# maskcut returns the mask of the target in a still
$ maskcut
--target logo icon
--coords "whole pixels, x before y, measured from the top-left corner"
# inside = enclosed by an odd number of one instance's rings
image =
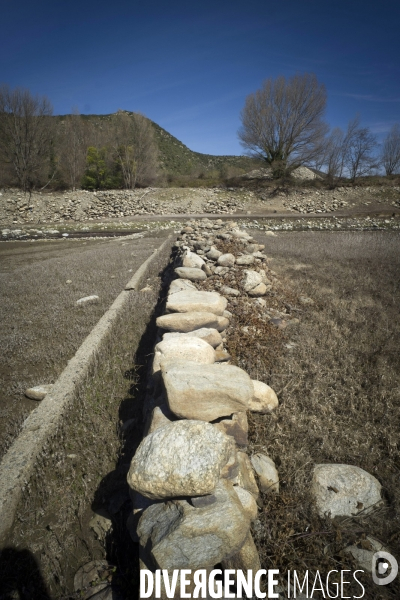
[[[394,556],[387,552],[383,551],[379,551],[372,556],[372,575],[374,583],[378,585],[387,585],[395,579],[398,573],[398,563]]]

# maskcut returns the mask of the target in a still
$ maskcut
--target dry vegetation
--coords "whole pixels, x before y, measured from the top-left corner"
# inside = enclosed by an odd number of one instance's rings
[[[161,242],[158,238],[146,236],[140,239],[109,239],[101,241],[64,241],[25,243],[0,243],[1,268],[0,273],[1,300],[0,305],[0,320],[2,324],[2,334],[0,338],[0,457],[19,431],[20,423],[38,404],[24,397],[25,389],[34,385],[54,382],[90,331],[140,265]],[[92,294],[99,295],[99,303],[79,307],[75,304],[77,299]]]
[[[160,293],[161,277],[169,252],[167,247],[165,255],[158,258],[152,264],[147,281],[150,291],[131,293],[127,311],[118,319],[111,335],[99,352],[98,361],[83,387],[79,389],[68,419],[63,424],[56,437],[48,442],[35,473],[25,491],[8,548],[0,553],[0,595],[4,591],[8,600],[11,590],[25,590],[23,597],[36,600],[49,600],[53,598],[76,599],[82,597],[80,593],[73,593],[73,578],[78,568],[90,561],[107,558],[113,566],[110,572],[113,578],[113,585],[122,592],[124,598],[137,598],[138,564],[137,550],[130,538],[126,525],[130,505],[126,476],[131,459],[141,438],[142,426],[142,401],[145,394],[147,366],[156,334],[155,318],[161,309],[157,303]],[[98,540],[88,525],[94,511],[106,510],[112,521],[112,529],[104,541]]]
[[[263,334],[237,344],[237,327],[249,324],[250,315],[230,302],[229,309],[235,312],[235,324],[228,348],[242,367],[253,377],[265,381],[279,393],[280,407],[273,415],[252,415],[250,425],[251,437],[250,452],[263,451],[275,460],[280,474],[281,492],[278,496],[264,496],[264,507],[253,530],[264,568],[279,568],[282,574],[289,569],[325,573],[332,569],[357,569],[355,563],[342,550],[353,543],[368,549],[367,535],[371,535],[384,543],[395,556],[399,556],[400,542],[399,440],[400,400],[399,306],[400,238],[398,234],[380,233],[304,233],[283,234],[271,239],[255,234],[259,241],[266,244],[266,253],[275,260],[271,263],[281,282],[274,295],[267,299],[269,305],[296,305],[294,297],[304,294],[314,299],[316,305],[306,308],[296,304],[302,311],[300,324],[273,335],[264,325]],[[368,516],[332,521],[318,518],[313,510],[309,490],[313,465],[326,462],[354,464],[374,475],[382,483],[386,505]],[[366,590],[365,599],[399,598],[400,586],[398,581],[378,589],[367,574],[362,579]],[[289,341],[297,344],[291,351],[284,347]],[[353,593],[359,596],[361,587],[355,586]]]

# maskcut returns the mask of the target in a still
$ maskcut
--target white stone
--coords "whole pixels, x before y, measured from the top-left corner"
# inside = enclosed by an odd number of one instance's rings
[[[249,403],[249,409],[253,412],[268,413],[277,408],[279,404],[279,402],[275,392],[271,387],[264,383],[256,380],[252,380],[254,391],[253,397]]]
[[[148,498],[157,499],[210,494],[214,492],[221,471],[231,454],[232,440],[208,423],[196,420],[184,420],[174,422],[158,429],[142,440],[131,463],[128,475],[128,483],[130,487]]]
[[[258,453],[251,456],[250,460],[253,467],[259,478],[259,487],[262,492],[267,493],[279,493],[279,476],[274,463],[271,458],[263,454]]]
[[[191,312],[208,312],[222,316],[227,305],[227,300],[217,292],[186,290],[184,291],[178,292],[168,297],[166,307],[166,312],[178,312],[182,313]]]
[[[100,298],[96,295],[92,295],[90,296],[89,296],[81,298],[78,300],[76,302],[77,305],[84,305],[97,302],[99,299]]]
[[[165,333],[163,336],[163,340],[175,338],[182,336],[186,336],[197,337],[204,340],[214,348],[215,348],[221,344],[223,340],[221,334],[216,329],[208,328],[201,328],[187,333],[171,332]]]
[[[196,268],[184,267],[179,267],[174,270],[177,276],[183,279],[187,279],[191,281],[198,281],[205,280],[207,277],[206,273],[200,269]]]
[[[196,268],[201,269],[205,262],[198,254],[190,251],[187,251],[184,256],[183,258],[182,265],[183,267]]]
[[[212,328],[221,331],[221,327],[225,323],[220,321],[225,317],[221,317],[209,312],[190,312],[186,313],[172,313],[158,317],[156,321],[157,326],[165,330],[185,333],[202,328]]]
[[[47,394],[51,392],[53,385],[51,384],[44,384],[46,385],[42,385],[31,387],[33,388],[28,388],[25,392],[25,396],[31,399],[39,401],[44,399],[44,398]]]
[[[219,266],[226,267],[232,267],[235,263],[235,256],[230,253],[226,253],[228,254],[223,254],[217,259],[217,263]]]
[[[224,416],[228,416],[236,412],[244,411],[248,409],[249,400],[253,397],[253,385],[247,373],[238,367],[222,363],[211,365],[201,365],[182,361],[178,362],[161,362],[161,371],[166,392],[168,405],[172,412],[181,418],[198,419],[206,421],[211,421]]]
[[[170,297],[171,295],[184,290],[195,290],[197,289],[193,283],[188,280],[182,279],[176,279],[171,282],[169,289],[168,294]]]
[[[337,516],[352,516],[361,512],[365,514],[374,506],[381,503],[381,485],[377,479],[362,469],[353,465],[337,464],[321,464],[315,465],[311,488],[316,504],[318,512],[321,516],[328,514],[333,518]]]
[[[262,276],[257,272],[253,270],[244,270],[244,276],[242,280],[242,284],[246,292],[248,292],[257,286],[262,283]]]
[[[213,364],[215,361],[215,351],[212,346],[205,341],[197,337],[191,336],[184,336],[162,341],[155,346],[153,365],[153,374],[159,371],[161,361],[165,359],[170,360],[185,360],[202,364]]]

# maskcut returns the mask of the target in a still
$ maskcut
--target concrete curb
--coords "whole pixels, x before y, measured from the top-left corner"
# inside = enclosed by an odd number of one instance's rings
[[[9,449],[0,464],[0,547],[7,542],[7,536],[13,524],[18,505],[24,488],[28,483],[33,472],[36,461],[48,439],[57,432],[58,427],[74,398],[77,386],[83,382],[95,360],[101,345],[106,336],[110,333],[117,317],[125,308],[130,295],[130,290],[136,290],[154,259],[161,254],[172,238],[171,234],[150,256],[137,270],[125,288],[86,338],[55,383],[51,392],[28,417],[23,424],[21,432]]]

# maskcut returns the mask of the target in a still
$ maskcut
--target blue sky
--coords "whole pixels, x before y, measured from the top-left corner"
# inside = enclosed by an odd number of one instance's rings
[[[328,96],[326,119],[331,126],[345,126],[358,112],[363,125],[368,126],[382,139],[393,123],[400,121],[400,0],[383,0],[373,3],[366,0],[287,0],[283,2],[267,0],[200,0],[149,0],[145,3],[133,0],[95,1],[5,0],[0,18],[0,82],[28,88],[34,93],[47,95],[54,107],[55,114],[66,114],[76,106],[81,113],[105,114],[123,109],[141,112],[166,129],[193,150],[213,154],[243,154],[237,136],[241,110],[247,95],[259,88],[265,79],[302,72],[314,72],[320,82],[326,85]]]

